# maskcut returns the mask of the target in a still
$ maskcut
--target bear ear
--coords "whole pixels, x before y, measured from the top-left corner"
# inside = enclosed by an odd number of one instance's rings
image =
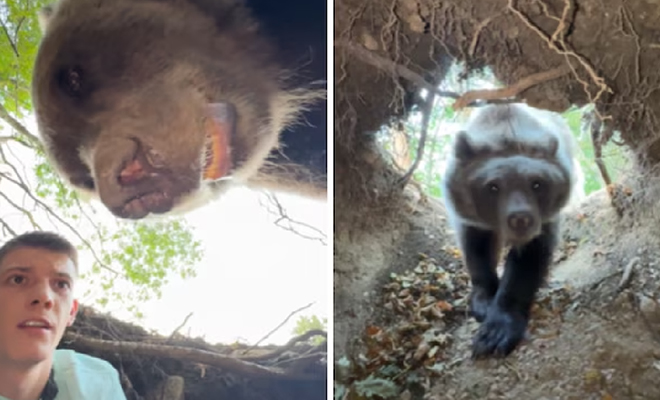
[[[475,154],[475,150],[470,142],[466,131],[461,130],[456,134],[454,150],[455,157],[459,160],[468,160],[472,158]]]
[[[44,34],[47,30],[49,23],[54,12],[55,6],[54,4],[49,4],[42,7],[37,13],[38,21],[42,34]]]

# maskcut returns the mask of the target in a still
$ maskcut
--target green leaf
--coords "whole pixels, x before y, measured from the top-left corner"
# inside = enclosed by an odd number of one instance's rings
[[[393,398],[398,395],[400,388],[392,381],[380,378],[377,378],[371,375],[364,380],[355,382],[354,385],[356,392],[360,395],[368,397],[373,397],[377,396],[384,399],[388,399]]]

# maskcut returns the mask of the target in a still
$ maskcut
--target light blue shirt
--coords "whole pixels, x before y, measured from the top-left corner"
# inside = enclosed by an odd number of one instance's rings
[[[58,388],[58,393],[55,400],[127,400],[121,386],[118,372],[110,363],[102,359],[66,349],[56,349],[54,355],[53,363],[54,379]],[[4,397],[0,396],[0,400],[9,400]]]

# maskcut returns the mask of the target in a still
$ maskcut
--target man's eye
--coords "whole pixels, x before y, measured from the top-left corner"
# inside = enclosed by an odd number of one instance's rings
[[[17,275],[13,275],[15,276],[10,277],[10,279],[9,279],[11,283],[18,284],[22,283],[25,278],[23,276]]]
[[[70,288],[71,285],[70,284],[68,281],[59,281],[58,284],[60,288]]]

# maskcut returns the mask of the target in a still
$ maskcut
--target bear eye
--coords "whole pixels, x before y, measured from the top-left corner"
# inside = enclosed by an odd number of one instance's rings
[[[499,190],[499,186],[495,183],[491,183],[487,184],[487,187],[490,192],[497,193]]]
[[[541,187],[541,182],[538,180],[536,180],[532,182],[532,189],[535,190],[539,190]]]
[[[82,94],[83,88],[83,76],[82,69],[77,66],[72,67],[67,67],[60,70],[57,77],[58,84],[63,91],[72,97],[78,97]]]

